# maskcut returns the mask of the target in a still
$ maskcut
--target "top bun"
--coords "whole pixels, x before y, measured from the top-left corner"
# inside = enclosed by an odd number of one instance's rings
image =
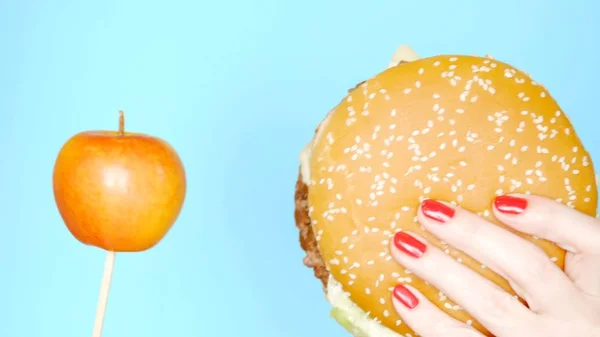
[[[594,170],[589,156],[564,113],[545,88],[532,80],[529,76],[507,64],[489,58],[458,55],[443,55],[400,63],[393,60],[390,68],[359,85],[333,110],[321,125],[313,141],[310,162],[309,195],[310,213],[319,249],[331,275],[361,309],[388,328],[400,334],[413,333],[400,319],[391,304],[391,291],[397,283],[407,283],[422,291],[426,297],[454,318],[472,325],[485,334],[490,334],[466,312],[432,286],[419,279],[393,260],[389,251],[390,239],[400,230],[415,231],[467,266],[514,294],[507,281],[477,261],[425,232],[416,219],[418,205],[427,198],[449,201],[504,227],[492,216],[491,203],[495,196],[512,192],[547,196],[589,215],[596,215],[597,195]],[[565,252],[553,243],[520,234],[543,249],[558,266],[564,267]]]

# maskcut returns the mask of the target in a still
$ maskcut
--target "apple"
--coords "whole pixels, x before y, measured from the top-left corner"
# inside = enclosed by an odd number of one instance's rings
[[[186,192],[186,176],[183,164],[176,151],[164,140],[146,134],[124,132],[124,116],[121,111],[119,131],[88,131],[79,133],[70,138],[62,147],[55,162],[53,177],[53,188],[55,200],[62,219],[73,236],[82,243],[114,252],[138,252],[152,248],[166,235],[178,217],[183,205]]]

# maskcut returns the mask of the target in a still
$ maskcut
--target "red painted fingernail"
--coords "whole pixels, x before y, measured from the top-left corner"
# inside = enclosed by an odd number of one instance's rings
[[[426,252],[427,246],[412,236],[404,232],[399,232],[395,234],[393,241],[395,246],[401,251],[413,257],[418,258],[422,256]]]
[[[521,198],[507,195],[503,195],[495,198],[494,203],[495,208],[499,211],[506,214],[517,215],[523,213],[527,207],[528,203],[526,199]]]
[[[403,285],[399,284],[394,288],[393,293],[394,298],[396,299],[406,307],[409,309],[414,309],[419,303],[418,299],[414,296],[410,290]]]
[[[454,209],[444,204],[434,200],[429,199],[422,202],[421,208],[423,213],[427,218],[431,219],[440,223],[444,223],[448,221],[453,217],[455,213]]]

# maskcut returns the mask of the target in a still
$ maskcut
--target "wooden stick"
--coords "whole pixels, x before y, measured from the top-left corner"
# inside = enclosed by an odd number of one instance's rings
[[[114,268],[116,253],[108,250],[106,257],[103,276],[101,285],[94,326],[92,337],[101,337],[102,333],[103,325],[109,294],[110,287]]]

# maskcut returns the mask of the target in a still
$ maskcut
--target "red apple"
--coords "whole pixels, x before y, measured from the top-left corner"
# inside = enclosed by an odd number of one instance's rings
[[[74,237],[85,244],[116,252],[133,252],[146,250],[156,245],[168,232],[176,220],[182,208],[186,192],[186,175],[182,162],[174,149],[165,140],[144,134],[124,132],[124,115],[120,113],[120,131],[88,131],[77,134],[68,140],[61,149],[56,160],[53,177],[54,196],[60,213],[67,227]]]

